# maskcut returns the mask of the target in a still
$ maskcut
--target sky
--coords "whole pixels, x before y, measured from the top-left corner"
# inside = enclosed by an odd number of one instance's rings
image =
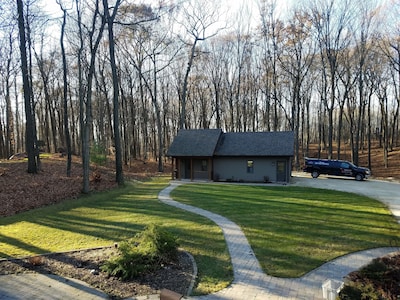
[[[221,3],[221,24],[215,26],[220,28],[222,27],[237,28],[238,23],[234,23],[239,20],[241,11],[243,19],[239,21],[241,26],[246,25],[245,21],[250,21],[250,26],[253,28],[260,23],[259,10],[259,4],[260,0],[211,0],[217,4]],[[61,20],[62,13],[56,0],[39,0],[43,9],[50,15]],[[286,12],[290,11],[290,7],[294,0],[276,0],[276,14],[279,18],[283,17]],[[54,42],[58,43],[60,32],[59,25],[62,22],[58,22],[50,29],[48,29],[47,37],[51,37]],[[144,3],[157,5],[160,0],[122,0],[125,1],[133,1],[136,3]],[[75,0],[58,0],[66,6],[72,8],[71,4],[75,2]],[[167,3],[176,3],[180,1],[186,1],[184,0],[162,0]],[[108,0],[110,5],[116,1],[114,0]],[[201,1],[205,1],[209,2],[210,0],[198,0]]]
[[[238,12],[247,9],[252,12],[253,18],[258,18],[258,6],[259,0],[212,0],[217,3],[222,2],[221,8],[225,11],[229,11],[229,15],[234,15]],[[43,9],[52,15],[58,16],[62,16],[59,6],[55,0],[41,0]],[[277,14],[283,14],[288,11],[291,6],[292,0],[276,0],[277,6]],[[138,3],[142,3],[157,4],[160,0],[142,0],[134,2]],[[68,4],[75,1],[74,0],[59,0],[66,5],[70,5]],[[178,2],[173,0],[167,0],[164,2]],[[115,1],[109,0],[110,5]]]

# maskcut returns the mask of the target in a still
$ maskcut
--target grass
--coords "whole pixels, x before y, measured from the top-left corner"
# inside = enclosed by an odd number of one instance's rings
[[[131,238],[150,224],[158,224],[178,237],[181,247],[190,252],[195,258],[199,271],[199,276],[195,294],[205,294],[219,290],[227,286],[233,278],[229,255],[226,246],[221,230],[212,222],[202,217],[163,204],[157,200],[158,192],[166,186],[169,178],[161,178],[142,183],[129,184],[124,188],[117,189],[103,193],[98,193],[31,211],[0,219],[0,257],[18,257],[51,252],[65,251],[102,246],[107,246]]]
[[[284,187],[210,184],[187,184],[179,187],[172,192],[172,197],[176,200],[212,211],[227,217],[242,227],[262,266],[267,274],[283,277],[298,277],[329,260],[347,253],[365,249],[386,246],[400,246],[399,233],[400,226],[384,205],[375,200],[361,196],[334,191],[295,187]],[[199,276],[195,294],[206,294],[222,289],[230,283],[233,277],[229,256],[221,230],[212,222],[202,217],[160,203],[157,199],[158,192],[166,186],[169,179],[161,177],[147,182],[130,184],[125,187],[104,193],[98,193],[9,217],[0,219],[0,257],[14,257],[110,245],[130,238],[150,224],[159,224],[177,236],[182,247],[194,256],[199,268]]]
[[[267,274],[280,277],[299,277],[328,261],[345,254],[366,249],[389,246],[400,246],[400,226],[385,206],[376,200],[353,194],[335,191],[296,187],[276,187],[237,185],[217,185],[192,184],[180,186],[172,192],[172,196],[175,200],[202,208],[222,215],[237,223],[242,228],[263,268]]]

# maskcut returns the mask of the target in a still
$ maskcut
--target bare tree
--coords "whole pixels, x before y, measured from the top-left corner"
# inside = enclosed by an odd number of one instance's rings
[[[96,55],[102,38],[105,25],[105,18],[100,15],[99,6],[99,0],[95,0],[95,6],[93,12],[91,24],[87,27],[82,24],[82,15],[80,2],[76,0],[77,19],[80,41],[78,51],[79,86],[80,117],[81,139],[83,175],[83,186],[82,193],[90,193],[89,179],[90,165],[90,144],[92,125],[92,86],[95,70]],[[88,28],[87,34],[89,39],[89,58],[87,75],[85,83],[86,83],[86,92],[84,88],[83,76],[84,72],[83,67],[83,52],[85,47],[83,27]]]
[[[37,173],[38,170],[35,144],[36,138],[35,133],[35,129],[33,109],[31,99],[32,99],[31,94],[32,91],[31,86],[31,80],[29,77],[28,62],[28,58],[26,49],[27,47],[25,27],[24,7],[22,1],[23,0],[17,0],[18,23],[19,31],[20,46],[21,60],[21,67],[23,83],[24,99],[25,106],[26,128],[26,149],[28,157],[28,173]]]
[[[121,186],[124,182],[123,176],[122,161],[121,137],[120,134],[119,109],[119,84],[117,72],[117,68],[115,58],[115,44],[114,39],[113,24],[119,7],[121,3],[121,0],[117,0],[113,7],[112,14],[109,13],[108,0],[103,0],[103,4],[105,17],[108,27],[108,40],[110,57],[110,61],[112,73],[113,91],[113,110],[114,132],[115,153],[116,173],[116,182]]]
[[[218,27],[217,24],[219,22],[221,14],[220,15],[218,4],[215,2],[200,0],[190,0],[182,4],[182,21],[178,21],[180,25],[182,25],[185,31],[184,33],[191,40],[184,43],[190,48],[186,70],[182,84],[182,91],[180,96],[181,106],[181,110],[179,128],[185,128],[186,108],[186,100],[189,75],[194,62],[195,56],[201,53],[197,49],[198,43],[216,35],[223,27]],[[184,41],[185,37],[183,37]]]
[[[337,75],[340,50],[347,47],[349,43],[349,33],[348,28],[349,17],[351,13],[348,0],[344,1],[331,0],[327,1],[319,1],[312,9],[312,16],[313,24],[317,32],[317,40],[319,47],[319,55],[321,62],[321,70],[323,75],[324,85],[324,91],[321,98],[328,115],[328,158],[332,158],[333,154],[334,124],[334,111],[337,100]]]
[[[64,43],[65,30],[66,22],[67,10],[62,4],[59,0],[57,0],[57,4],[58,3],[63,13],[63,18],[61,30],[60,43],[62,56],[63,76],[63,110],[64,130],[66,147],[67,159],[67,164],[66,173],[69,178],[71,173],[72,155],[71,138],[69,128],[68,104],[68,73],[66,55]]]
[[[259,6],[261,20],[260,29],[262,53],[262,67],[264,72],[263,85],[264,87],[262,92],[265,98],[266,114],[265,121],[268,132],[270,130],[277,131],[279,127],[279,103],[281,103],[279,88],[278,57],[280,49],[278,44],[281,37],[283,27],[283,23],[279,19],[276,12],[277,2],[276,0],[260,0],[260,8]]]
[[[291,97],[292,108],[291,111],[291,128],[294,132],[294,144],[295,150],[294,165],[297,170],[300,166],[300,125],[301,123],[300,116],[302,105],[302,92],[303,84],[313,63],[314,57],[314,42],[311,38],[312,33],[310,16],[305,12],[296,11],[294,14],[285,30],[286,34],[286,44],[283,51],[283,55],[279,55],[279,59],[284,70],[289,76],[292,88]]]
[[[375,16],[376,18],[375,7],[368,6],[367,2],[357,2],[359,15],[355,17],[359,20],[358,25],[352,30],[356,44],[355,54],[357,67],[355,72],[358,85],[358,105],[357,103],[358,110],[356,117],[355,124],[356,126],[352,132],[351,138],[352,150],[352,159],[355,164],[359,164],[359,150],[362,145],[365,129],[365,121],[366,109],[368,105],[369,98],[367,93],[366,82],[367,73],[373,66],[374,68],[373,60],[368,60],[368,58],[372,58],[370,55],[372,43],[373,23]]]

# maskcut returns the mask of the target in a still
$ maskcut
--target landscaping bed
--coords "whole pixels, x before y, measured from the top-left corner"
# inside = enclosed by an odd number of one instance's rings
[[[341,300],[350,300],[373,299],[398,300],[400,296],[400,253],[375,259],[371,263],[357,271],[352,272],[347,276],[346,284],[339,295]]]
[[[180,251],[178,255],[178,261],[162,266],[160,270],[151,273],[145,274],[133,280],[123,281],[100,270],[100,266],[111,257],[115,255],[117,251],[115,247],[100,248],[61,253],[57,253],[31,257],[22,259],[0,260],[0,275],[39,272],[37,273],[53,274],[69,278],[74,278],[85,282],[89,284],[93,287],[101,290],[106,293],[113,299],[121,299],[134,296],[156,294],[162,289],[165,288],[184,295],[188,293],[193,276],[193,264],[191,258],[187,253]]]

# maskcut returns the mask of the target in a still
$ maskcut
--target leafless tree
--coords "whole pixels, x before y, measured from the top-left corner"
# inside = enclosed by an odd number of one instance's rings
[[[121,143],[119,115],[119,81],[117,73],[117,69],[115,55],[115,47],[113,25],[118,9],[121,3],[121,0],[117,0],[113,7],[111,15],[109,12],[108,0],[103,0],[103,5],[105,17],[105,20],[108,26],[108,40],[110,56],[110,61],[112,73],[113,91],[113,110],[114,132],[115,153],[116,173],[116,182],[121,186],[124,182],[123,176],[122,161],[122,154]]]
[[[67,8],[63,6],[63,4],[58,0],[57,1],[59,6],[63,13],[60,41],[61,51],[62,56],[63,78],[63,113],[64,127],[65,141],[67,157],[67,164],[66,173],[69,178],[71,173],[72,155],[71,139],[69,126],[68,103],[68,67],[67,63],[65,47],[64,42],[66,22],[67,12]]]
[[[349,30],[349,24],[351,13],[348,0],[344,1],[331,0],[327,1],[321,1],[317,0],[312,9],[312,20],[317,33],[317,41],[319,48],[319,54],[321,66],[321,70],[324,83],[324,88],[321,99],[328,115],[328,158],[333,158],[334,123],[334,111],[337,101],[337,75],[340,51],[341,49],[346,48],[349,44],[350,39]]]
[[[18,23],[19,33],[20,46],[21,60],[21,68],[23,83],[24,99],[25,107],[26,129],[26,140],[25,140],[28,159],[28,173],[37,173],[38,169],[35,143],[36,139],[35,132],[35,123],[33,110],[32,103],[32,95],[31,80],[29,77],[28,61],[27,48],[26,31],[25,27],[24,6],[22,0],[17,0]]]
[[[186,108],[186,99],[189,75],[196,56],[201,53],[197,49],[198,43],[219,34],[217,33],[225,26],[218,26],[221,16],[220,9],[218,5],[219,2],[213,2],[201,0],[191,0],[186,2],[182,3],[180,21],[177,22],[185,29],[182,37],[189,49],[188,62],[182,84],[182,91],[180,96],[181,106],[180,124],[178,128],[185,128]]]

